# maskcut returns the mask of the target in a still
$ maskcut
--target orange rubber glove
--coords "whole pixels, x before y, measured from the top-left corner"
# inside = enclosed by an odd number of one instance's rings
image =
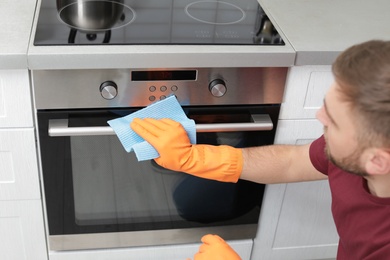
[[[201,240],[204,243],[199,247],[199,252],[194,255],[194,260],[241,260],[240,256],[225,242],[222,238],[217,235],[208,234],[208,235],[203,236]]]
[[[150,143],[158,152],[160,156],[154,160],[160,165],[171,170],[185,172],[203,178],[226,182],[237,182],[241,174],[243,163],[242,150],[226,145],[215,146],[211,145],[192,145],[185,130],[180,123],[170,119],[163,119],[159,120],[148,118],[143,119],[135,118],[130,125],[133,130],[144,139]]]

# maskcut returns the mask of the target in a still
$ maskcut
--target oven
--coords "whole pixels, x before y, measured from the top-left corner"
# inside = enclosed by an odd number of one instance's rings
[[[216,233],[226,239],[250,239],[255,238],[265,185],[242,181],[235,183],[223,183],[194,177],[183,173],[170,171],[157,165],[153,160],[138,162],[133,154],[125,151],[107,121],[129,114],[174,94],[187,116],[196,121],[197,143],[216,145],[225,144],[237,147],[246,147],[273,144],[279,111],[283,95],[288,65],[279,60],[281,56],[264,55],[259,68],[247,65],[241,67],[225,64],[221,67],[196,62],[182,55],[185,65],[168,65],[163,62],[177,46],[187,45],[192,55],[200,47],[208,55],[208,46],[231,46],[258,51],[263,47],[284,55],[283,47],[288,47],[259,4],[256,0],[150,0],[144,1],[120,0],[39,0],[32,42],[34,50],[40,52],[47,49],[58,61],[54,68],[37,65],[32,69],[32,79],[43,197],[49,249],[53,251],[176,244],[197,242],[205,233]],[[149,48],[168,45],[172,48],[169,54],[150,56],[147,62],[132,64],[130,57],[127,65],[102,64],[101,60],[110,61],[105,53],[98,57],[86,53],[88,59],[96,63],[74,70],[60,63],[80,55],[72,53],[105,48],[118,49],[126,60],[127,52],[137,53],[140,44]]]
[[[237,183],[225,183],[198,178],[184,173],[170,171],[159,166],[153,160],[138,162],[133,153],[127,153],[108,124],[108,120],[124,116],[171,95],[175,95],[187,116],[196,121],[197,142],[214,145],[225,144],[237,147],[246,147],[273,144],[279,111],[283,95],[287,68],[276,67],[272,68],[207,68],[80,70],[38,70],[32,72],[35,104],[37,119],[37,132],[48,239],[50,250],[67,250],[189,243],[198,242],[201,236],[208,233],[218,234],[226,239],[246,239],[255,237],[261,208],[264,185],[241,180]]]

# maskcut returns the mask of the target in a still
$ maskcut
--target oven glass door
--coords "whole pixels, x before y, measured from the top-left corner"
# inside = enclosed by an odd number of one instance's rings
[[[265,186],[241,180],[237,183],[224,183],[195,177],[184,173],[170,171],[159,166],[153,160],[138,162],[134,153],[127,153],[115,135],[93,135],[87,134],[52,136],[48,134],[50,121],[67,118],[68,128],[101,126],[108,127],[107,120],[123,116],[135,111],[127,109],[101,110],[90,110],[67,111],[38,111],[39,137],[47,218],[50,235],[68,235],[113,232],[184,229],[204,227],[256,224],[258,220]],[[262,114],[269,115],[274,125],[273,130],[263,131],[238,131],[197,133],[197,142],[216,145],[226,144],[238,147],[244,147],[273,144],[279,106],[255,107],[241,107],[207,108],[185,108],[186,113],[199,124],[234,123],[250,122],[253,114]]]

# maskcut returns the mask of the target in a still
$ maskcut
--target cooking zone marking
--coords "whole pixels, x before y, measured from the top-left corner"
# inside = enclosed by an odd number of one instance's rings
[[[210,1],[204,0],[206,1],[199,1],[188,4],[185,8],[185,11],[188,16],[197,21],[204,23],[218,25],[226,25],[238,23],[245,19],[246,15],[244,10],[237,6],[226,2],[214,1]],[[216,10],[218,15],[219,10],[221,12],[228,12],[230,15],[223,15],[219,16],[206,11],[208,10]],[[226,21],[210,21],[206,19],[218,19],[218,17],[226,19]],[[214,8],[216,4],[218,8]],[[199,15],[203,15],[203,17],[199,17]],[[228,17],[229,19],[225,18]]]

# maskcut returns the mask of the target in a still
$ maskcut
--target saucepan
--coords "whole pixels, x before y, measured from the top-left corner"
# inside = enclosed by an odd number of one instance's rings
[[[123,14],[124,4],[123,5],[124,0],[57,0],[57,9],[60,19],[66,24],[71,27],[82,31],[91,32],[97,32],[109,30],[116,24]]]

